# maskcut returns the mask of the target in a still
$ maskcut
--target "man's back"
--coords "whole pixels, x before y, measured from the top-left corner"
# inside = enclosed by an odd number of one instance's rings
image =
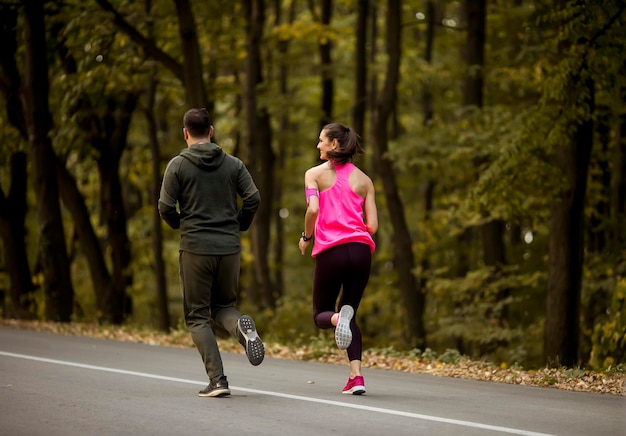
[[[248,228],[261,199],[258,190],[245,166],[238,158],[228,155],[214,143],[200,142],[191,145],[171,160],[166,169],[160,195],[159,210],[165,221],[173,227],[181,230],[180,250],[198,254],[221,255],[231,254],[240,251],[240,231]],[[241,213],[238,208],[237,199],[238,194],[243,199]],[[175,211],[177,202],[180,212]]]

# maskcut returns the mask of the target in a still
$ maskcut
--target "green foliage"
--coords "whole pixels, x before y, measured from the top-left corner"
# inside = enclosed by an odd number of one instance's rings
[[[533,357],[528,347],[529,343],[540,341],[541,331],[536,330],[534,335],[530,336],[533,326],[533,317],[529,317],[530,310],[536,310],[536,302],[533,296],[542,294],[540,291],[545,284],[545,273],[520,273],[517,267],[509,267],[496,276],[490,268],[474,270],[461,279],[432,278],[429,283],[430,306],[436,305],[436,312],[432,314],[432,321],[435,325],[431,328],[434,332],[430,337],[430,342],[438,348],[462,346],[465,353],[474,358],[488,358],[496,362],[527,361]]]
[[[468,357],[463,355],[457,349],[446,349],[443,353],[439,354],[430,348],[427,348],[423,351],[416,348],[408,350],[400,350],[392,346],[388,346],[380,348],[374,347],[369,348],[370,353],[392,358],[400,358],[421,360],[429,362],[440,362],[448,364],[457,364],[468,361]]]
[[[590,364],[596,368],[607,368],[623,362],[626,358],[626,277],[621,273],[614,278],[615,285],[612,290],[609,304],[604,314],[599,314],[591,334],[592,347],[590,360]]]
[[[460,354],[458,350],[454,349],[448,349],[440,356],[439,357],[439,361],[446,363],[455,364],[457,364],[465,358]]]
[[[460,2],[437,2],[445,26],[437,25],[432,61],[424,61],[426,21],[416,18],[423,1],[403,1],[403,43],[398,102],[389,147],[416,258],[415,277],[426,282],[426,318],[428,350],[413,350],[403,334],[407,315],[401,306],[393,260],[392,231],[381,182],[376,176],[376,160],[369,144],[370,112],[362,136],[368,153],[360,162],[375,179],[380,220],[373,272],[358,315],[366,347],[455,363],[465,354],[496,361],[541,364],[550,209],[557,193],[567,185],[554,164],[555,151],[581,122],[599,116],[588,102],[589,92],[577,83],[593,82],[596,104],[608,107],[613,130],[624,107],[622,90],[626,85],[623,63],[626,39],[622,4],[616,0],[567,2],[563,9],[553,10],[550,3],[523,2],[520,8],[503,1],[489,4],[482,108],[462,107],[460,102],[466,66],[458,57],[466,38]],[[310,297],[313,260],[296,251],[304,210],[302,183],[305,169],[316,163],[320,108],[319,43],[332,43],[332,76],[335,81],[334,119],[350,124],[355,100],[372,96],[354,96],[354,53],[356,16],[354,2],[336,0],[332,24],[323,27],[318,20],[319,6],[295,2],[293,21],[287,20],[292,1],[276,2],[282,13],[278,23],[273,3],[267,7],[267,25],[262,46],[264,84],[257,89],[260,103],[271,115],[275,153],[285,163],[276,173],[282,234],[272,230],[271,241],[283,244],[282,264],[272,261],[272,269],[282,271],[284,292],[274,310],[258,308],[245,291],[253,284],[249,241],[244,234],[240,309],[253,314],[265,336],[296,345],[313,343],[321,356],[332,341],[332,331],[319,331],[312,321]],[[114,25],[111,14],[90,3],[72,0],[61,3],[47,3],[50,54],[50,101],[54,118],[53,145],[76,179],[99,237],[105,240],[105,227],[101,221],[99,182],[94,150],[81,126],[90,116],[107,116],[112,100],[131,92],[142,92],[153,77],[158,83],[156,102],[162,158],[161,167],[185,145],[180,137],[180,121],[185,108],[183,86],[180,80]],[[216,104],[213,112],[219,145],[244,157],[238,139],[242,133],[241,91],[246,55],[245,28],[239,2],[193,2],[209,92]],[[132,246],[133,296],[135,311],[130,323],[153,326],[157,319],[153,279],[151,170],[142,97],[131,126],[121,174],[129,210],[128,231]],[[626,285],[613,256],[624,247],[612,247],[613,253],[605,259],[586,257],[583,299],[583,333],[593,366],[618,368],[624,359]],[[155,0],[149,13],[142,2],[112,1],[113,5],[143,36],[153,35],[156,47],[181,63],[182,53],[174,2]],[[481,243],[474,229],[493,218],[505,220],[509,234],[504,244],[509,265],[496,271],[483,265]],[[77,302],[76,320],[88,320],[97,317],[88,269],[77,244],[72,270]],[[164,226],[166,266],[171,314],[179,321],[182,312],[178,279],[178,234]],[[9,177],[8,160],[13,150],[28,148],[4,115],[0,118],[0,186],[7,193]],[[368,80],[383,83],[385,71],[384,6],[377,3],[378,39],[368,45]],[[592,177],[585,218],[598,216],[597,204],[609,194]],[[33,266],[36,262],[35,198],[29,190],[28,245]],[[614,140],[603,153],[594,146],[595,160],[612,163],[620,156]],[[422,105],[425,88],[433,95],[434,117],[425,123]],[[422,186],[434,184],[433,207],[427,211]],[[67,70],[59,55],[63,47],[75,62],[75,71]],[[622,222],[614,217],[602,224],[615,233]],[[279,89],[280,69],[285,67],[287,91]],[[71,218],[65,215],[68,243],[73,234]],[[470,270],[459,272],[462,256]]]

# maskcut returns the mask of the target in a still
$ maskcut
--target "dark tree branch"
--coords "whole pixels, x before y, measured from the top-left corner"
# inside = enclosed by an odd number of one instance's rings
[[[99,6],[105,11],[112,13],[114,17],[113,22],[119,29],[130,37],[132,41],[139,45],[150,57],[162,64],[184,83],[184,71],[181,63],[177,61],[166,53],[159,49],[153,41],[144,36],[119,13],[115,9],[108,0],[96,0]]]

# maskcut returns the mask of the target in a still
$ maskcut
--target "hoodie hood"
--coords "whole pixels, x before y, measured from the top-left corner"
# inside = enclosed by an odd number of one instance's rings
[[[180,155],[188,160],[201,170],[211,171],[220,166],[225,159],[226,155],[220,147],[216,143],[200,142],[191,145],[180,153]]]

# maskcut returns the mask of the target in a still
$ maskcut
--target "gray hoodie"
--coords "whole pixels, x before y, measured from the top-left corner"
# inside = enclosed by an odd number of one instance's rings
[[[174,229],[180,228],[181,233],[180,250],[202,255],[226,255],[241,251],[240,232],[248,229],[258,208],[260,201],[260,194],[249,172],[241,160],[224,152],[220,147],[213,143],[200,142],[191,145],[168,163],[163,179],[158,206],[161,217]],[[237,196],[241,197],[242,205],[239,209]]]

